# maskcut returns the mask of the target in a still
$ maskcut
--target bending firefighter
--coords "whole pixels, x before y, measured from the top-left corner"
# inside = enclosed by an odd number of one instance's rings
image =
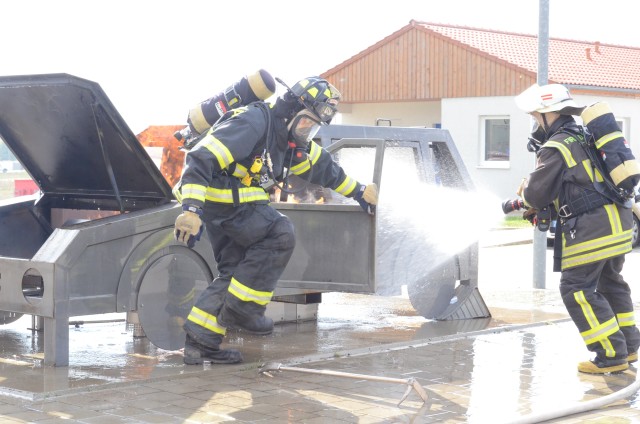
[[[271,104],[260,101],[227,112],[198,142],[187,154],[178,194],[181,198],[183,212],[175,221],[175,237],[192,247],[204,227],[214,252],[219,274],[198,297],[183,327],[187,334],[183,360],[186,364],[242,362],[242,354],[237,350],[219,348],[228,328],[233,328],[255,334],[270,334],[273,329],[273,320],[265,315],[266,307],[294,249],[295,237],[292,221],[269,205],[268,181],[282,181],[288,171],[312,183],[321,185],[358,201],[365,210],[373,215],[377,201],[377,188],[375,184],[365,185],[348,176],[326,151],[312,141],[320,126],[329,123],[336,113],[340,94],[330,83],[318,77],[311,77],[300,81]]]
[[[524,180],[518,191],[526,207],[532,208],[533,213],[553,204],[559,222],[556,231],[556,247],[562,250],[554,255],[554,271],[561,271],[560,290],[566,308],[582,337],[588,350],[595,354],[595,359],[577,364],[580,372],[598,374],[623,371],[628,368],[628,363],[637,361],[637,351],[640,344],[640,335],[636,326],[630,288],[621,275],[626,254],[631,250],[632,210],[596,188],[603,180],[602,173],[590,158],[585,141],[585,128],[577,123],[572,115],[580,115],[584,109],[575,103],[566,87],[558,84],[539,86],[535,84],[515,98],[518,107],[531,115],[537,123],[529,142],[529,150],[537,152],[536,169]]]

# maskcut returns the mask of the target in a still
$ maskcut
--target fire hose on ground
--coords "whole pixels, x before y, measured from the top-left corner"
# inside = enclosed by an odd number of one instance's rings
[[[576,403],[559,409],[543,411],[529,414],[507,421],[511,424],[534,424],[575,414],[583,413],[603,407],[630,396],[640,390],[640,374],[636,377],[636,381],[625,388],[613,393],[593,400]],[[415,378],[402,379],[367,375],[334,371],[329,370],[288,367],[278,363],[267,363],[260,368],[259,372],[273,378],[272,371],[291,371],[305,373],[342,377],[408,385],[407,389],[397,405],[399,406],[408,396],[413,388],[426,405],[428,396],[424,388],[419,384]]]
[[[335,371],[318,369],[313,369],[283,366],[281,363],[267,363],[260,368],[259,372],[268,376],[273,377],[270,373],[273,371],[291,371],[305,373],[325,375],[365,380],[400,384],[407,385],[407,389],[398,404],[398,407],[408,396],[413,388],[425,404],[427,402],[428,396],[424,389],[415,378],[410,378],[404,379],[385,377],[367,375]]]
[[[531,424],[538,423],[575,414],[583,413],[603,407],[630,396],[640,390],[640,374],[637,374],[635,382],[624,388],[616,392],[591,400],[572,404],[559,409],[528,414],[520,417],[514,420],[509,420],[509,424]]]

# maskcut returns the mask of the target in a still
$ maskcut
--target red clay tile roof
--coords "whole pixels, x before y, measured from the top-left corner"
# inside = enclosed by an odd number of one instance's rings
[[[603,87],[608,88],[640,90],[640,48],[606,44],[595,42],[549,38],[549,62],[548,77],[549,81],[570,85]],[[443,36],[511,64],[535,73],[537,72],[537,58],[538,44],[537,35],[518,34],[485,29],[446,25],[412,21],[416,26]]]

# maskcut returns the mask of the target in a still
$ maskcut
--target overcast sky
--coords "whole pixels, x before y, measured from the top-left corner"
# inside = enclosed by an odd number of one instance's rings
[[[305,0],[223,0],[13,0],[2,2],[2,21],[0,31],[3,54],[0,63],[0,75],[37,74],[62,72],[98,82],[134,132],[139,133],[149,126],[183,124],[190,108],[220,91],[244,75],[263,68],[291,85],[299,79],[328,70],[407,25],[411,19],[433,23],[460,25],[529,34],[537,34],[539,0],[397,0],[385,1],[329,0],[312,2]],[[639,3],[634,0],[549,0],[551,37],[640,47],[638,16]]]

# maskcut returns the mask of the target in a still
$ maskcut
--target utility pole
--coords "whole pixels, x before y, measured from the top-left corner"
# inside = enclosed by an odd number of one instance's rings
[[[548,84],[548,62],[549,40],[549,0],[539,0],[539,18],[538,41],[538,64],[537,81],[538,85],[544,85]],[[536,227],[534,227],[533,244],[533,287],[542,289],[546,288],[546,257],[547,253],[546,232],[541,231]]]

